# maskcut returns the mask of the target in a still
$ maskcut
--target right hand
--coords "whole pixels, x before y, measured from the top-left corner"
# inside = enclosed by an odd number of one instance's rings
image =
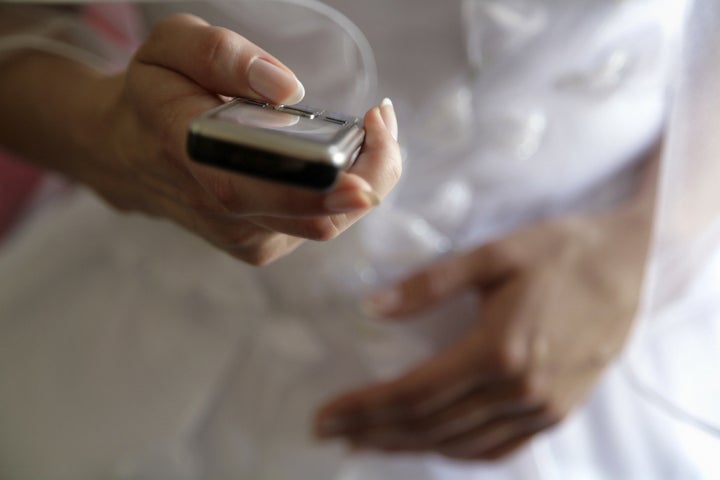
[[[325,240],[333,238],[350,226],[391,190],[400,176],[401,166],[395,114],[391,104],[373,108],[365,116],[366,139],[361,154],[350,171],[342,173],[335,187],[330,192],[316,192],[229,173],[192,162],[185,151],[187,129],[192,119],[223,102],[221,96],[240,96],[290,104],[301,100],[305,91],[292,72],[275,58],[234,32],[211,25],[192,15],[175,15],[158,22],[123,74],[104,80],[100,119],[92,156],[96,161],[73,174],[92,187],[117,208],[169,218],[243,261],[258,265],[271,262],[296,248],[304,239]]]

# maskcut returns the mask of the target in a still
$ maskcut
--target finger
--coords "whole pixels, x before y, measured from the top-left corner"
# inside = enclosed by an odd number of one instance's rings
[[[517,446],[524,441],[528,440],[531,436],[554,425],[556,421],[535,412],[500,419],[475,431],[454,439],[437,449],[438,453],[454,459],[469,460],[477,460],[490,459],[492,454],[496,455],[505,450],[509,450],[510,446]]]
[[[179,198],[177,190],[169,192],[179,201],[185,201],[190,208],[198,207],[214,214],[263,215],[285,218],[329,216],[341,213],[346,214],[357,212],[356,216],[336,216],[346,222],[340,230],[343,230],[367,211],[380,203],[380,199],[369,183],[358,175],[343,173],[331,191],[322,192],[284,185],[247,176],[239,175],[191,161],[185,149],[185,141],[188,125],[196,116],[217,104],[219,100],[211,95],[194,95],[192,101],[174,102],[164,102],[158,98],[142,112],[158,127],[156,135],[168,139],[167,152],[174,158],[181,158],[185,168],[172,170],[174,174],[187,176],[187,181]],[[171,72],[156,67],[143,69],[143,74],[137,76],[134,87],[141,90],[162,83],[165,97],[179,98],[188,96],[188,85]],[[154,171],[162,181],[167,174],[165,162],[150,163],[139,175],[147,175]],[[198,197],[209,199],[202,205],[197,205]],[[154,182],[162,186],[167,182]],[[288,234],[295,234],[288,230]]]
[[[356,175],[342,175],[330,192],[322,192],[280,184],[251,177],[238,175],[196,163],[190,163],[189,167],[197,181],[226,208],[228,212],[240,215],[265,216],[284,218],[328,216],[339,213],[363,212],[379,204],[380,200],[368,182]]]
[[[412,275],[399,283],[378,292],[364,302],[364,308],[373,315],[380,317],[395,318],[408,316],[445,301],[463,291],[497,282],[513,273],[516,267],[514,263],[509,261],[493,243],[479,248],[471,252],[447,257]]]
[[[184,205],[152,190],[146,190],[139,199],[135,197],[133,201],[141,201],[143,205],[143,211],[151,215],[168,218],[186,229],[195,233],[211,244],[243,262],[258,266],[268,264],[279,258],[292,252],[302,243],[302,239],[278,233],[255,225],[241,219],[229,219],[218,216],[202,216],[190,210]]]
[[[303,239],[279,234],[275,234],[266,241],[252,245],[232,246],[223,249],[232,256],[244,262],[254,266],[265,266],[291,253],[303,243]]]
[[[214,188],[225,199],[224,203],[235,211],[249,211],[255,214],[274,216],[314,216],[341,213],[355,213],[347,219],[351,221],[357,220],[365,210],[378,204],[387,193],[395,186],[401,175],[402,165],[399,147],[382,117],[381,111],[392,107],[387,105],[370,109],[365,117],[365,139],[361,153],[349,172],[341,172],[334,188],[329,192],[315,192],[298,188],[279,187],[266,181],[227,174],[208,167],[202,168],[210,181],[215,183]]]
[[[366,447],[410,451],[425,451],[434,450],[453,438],[463,435],[489,424],[496,419],[524,413],[537,408],[518,396],[516,383],[509,382],[491,385],[469,394],[464,398],[436,413],[407,422],[388,424],[369,429],[365,432],[351,436],[352,442]]]
[[[284,218],[264,216],[256,217],[247,217],[248,220],[254,224],[273,231],[279,232],[299,238],[316,241],[328,241],[338,236],[352,224],[345,213],[340,215],[322,216],[307,218]]]
[[[537,431],[529,432],[525,435],[521,435],[516,438],[512,439],[505,443],[493,448],[490,448],[479,456],[474,458],[473,460],[495,461],[507,457],[525,446],[531,441],[535,434],[539,433],[542,429]]]
[[[368,182],[376,193],[382,198],[393,188],[400,178],[402,171],[402,159],[399,146],[395,138],[397,134],[397,123],[392,103],[386,99],[381,106],[370,109],[364,117],[365,139],[360,155],[349,172],[362,178]]]
[[[139,50],[136,56],[137,61],[166,68],[184,75],[211,92],[231,96],[242,96],[267,100],[273,103],[293,104],[298,102],[304,97],[304,88],[292,72],[277,59],[240,35],[227,29],[211,26],[200,18],[186,14],[171,16],[159,22],[153,29],[148,39]]]
[[[316,416],[316,432],[319,437],[326,438],[358,434],[377,426],[397,423],[404,424],[416,422],[447,407],[473,390],[486,387],[503,380],[500,368],[489,359],[483,358],[485,350],[482,336],[469,335],[450,349],[396,380],[367,387],[338,397],[321,408]]]
[[[279,233],[274,230],[261,227],[242,218],[213,215],[212,216],[196,217],[195,223],[189,227],[197,232],[215,246],[225,251],[236,258],[256,266],[266,265],[291,252],[303,243],[303,239]]]
[[[509,382],[493,386],[471,395],[436,413],[423,420],[415,426],[415,441],[425,449],[433,449],[455,437],[461,436],[480,429],[498,419],[521,414],[537,410],[540,406],[524,397],[516,382]]]
[[[317,192],[306,189],[284,186],[246,176],[234,175],[207,166],[194,164],[190,167],[200,183],[232,212],[248,215],[260,215],[276,217],[312,217],[342,214],[348,215],[333,217],[341,231],[365,214],[369,208],[376,206],[398,181],[402,169],[399,147],[382,118],[379,107],[375,107],[366,114],[365,124],[366,135],[361,154],[350,171],[341,173],[334,188],[328,192]],[[392,107],[382,106],[386,110]]]

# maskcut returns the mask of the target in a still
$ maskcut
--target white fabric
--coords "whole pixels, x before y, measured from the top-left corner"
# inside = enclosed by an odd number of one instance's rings
[[[717,374],[717,359],[713,360],[713,355],[720,350],[720,208],[720,190],[716,187],[720,174],[720,146],[717,133],[720,129],[720,119],[717,108],[720,103],[720,67],[715,57],[720,47],[720,7],[714,2],[696,1],[689,18],[673,87],[674,107],[669,118],[666,154],[663,162],[654,249],[651,262],[644,322],[638,334],[627,370],[648,398],[656,398],[677,416],[697,425],[709,433],[720,436],[720,378]]]
[[[668,280],[697,278],[694,261],[712,259],[713,248],[692,251],[685,277],[664,274],[676,265],[664,252],[697,237],[720,211],[709,204],[710,195],[692,196],[697,222],[670,213],[695,185],[696,169],[713,172],[711,134],[713,113],[699,130],[687,128],[706,96],[696,97],[716,79],[700,45],[718,44],[709,25],[720,25],[715,5],[694,17],[702,28],[684,54],[692,61],[685,67],[670,125],[670,147],[664,168],[663,211],[657,238],[677,241],[658,244],[658,261],[645,312],[662,325],[639,331],[629,359],[612,367],[587,405],[555,430],[542,435],[516,456],[497,464],[458,464],[435,458],[346,457],[338,446],[316,446],[307,436],[311,410],[336,390],[396,373],[461,334],[473,302],[463,298],[409,327],[386,327],[365,318],[357,305],[365,293],[451,249],[468,247],[545,216],[604,207],[620,200],[632,187],[632,159],[654,139],[663,119],[673,41],[683,19],[681,2],[642,0],[607,2],[559,0],[531,1],[337,0],[330,2],[363,30],[376,56],[378,93],[395,99],[407,161],[406,177],[388,202],[337,241],[305,247],[270,268],[256,270],[236,263],[168,224],[113,213],[82,192],[59,203],[13,238],[0,258],[0,477],[12,479],[373,479],[713,478],[720,468],[717,457],[720,440],[669,414],[652,394],[642,395],[636,382],[653,387],[671,371],[673,381],[661,386],[662,398],[679,402],[693,376],[683,376],[690,361],[717,362],[717,350],[696,349],[697,359],[677,357],[677,331],[706,332],[718,323],[671,323],[682,316],[663,308],[665,299],[693,297],[667,294]],[[178,9],[195,10],[215,23],[228,23],[280,57],[299,73],[314,103],[359,111],[373,102],[374,79],[366,77],[368,64],[357,38],[318,9],[304,9],[295,2],[238,1],[217,11],[195,4],[147,6],[150,19]],[[692,398],[680,406],[701,415],[707,409]],[[705,192],[714,193],[711,174]],[[446,318],[460,319],[451,329]]]

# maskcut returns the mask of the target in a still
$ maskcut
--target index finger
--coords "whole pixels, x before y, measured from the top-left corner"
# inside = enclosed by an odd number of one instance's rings
[[[400,422],[410,422],[413,418],[423,417],[439,411],[475,390],[503,380],[494,368],[483,368],[485,360],[481,358],[483,350],[477,335],[470,335],[450,349],[396,380],[375,385],[343,395],[322,407],[316,416],[316,433],[322,437],[330,437],[352,433],[384,424]]]
[[[198,17],[186,13],[168,17],[158,22],[151,32],[149,37],[136,54],[135,61],[163,67],[184,75],[210,92],[230,96],[240,96],[267,100],[273,103],[295,104],[304,97],[304,88],[292,71],[271,55],[239,34],[227,29],[212,26]]]

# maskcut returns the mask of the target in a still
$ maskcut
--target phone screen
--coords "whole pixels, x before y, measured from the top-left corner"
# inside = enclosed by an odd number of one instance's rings
[[[310,138],[325,142],[330,141],[338,132],[340,128],[337,124],[319,117],[312,119],[299,115],[242,103],[237,103],[229,107],[221,110],[216,114],[216,118],[248,126],[281,131],[297,136]]]

